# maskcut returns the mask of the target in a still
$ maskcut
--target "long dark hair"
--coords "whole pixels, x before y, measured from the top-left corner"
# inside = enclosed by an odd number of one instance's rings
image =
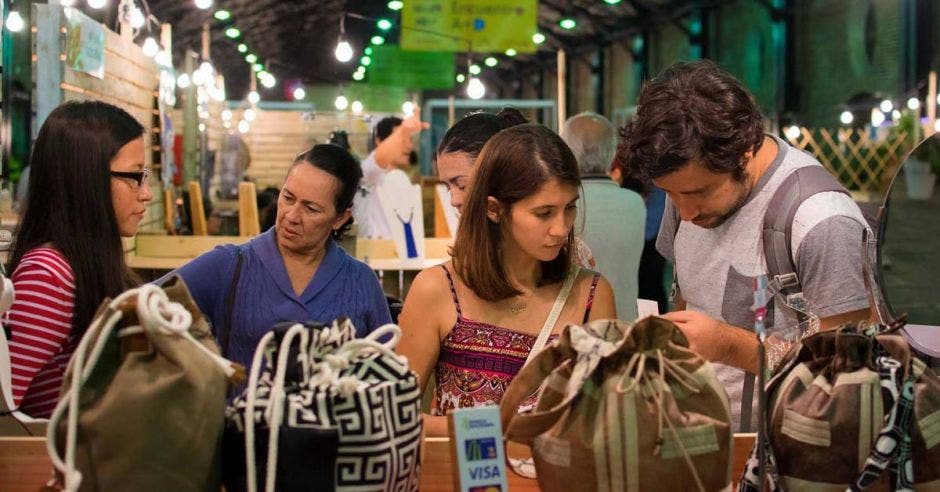
[[[113,297],[140,282],[126,266],[121,238],[111,197],[110,162],[123,146],[143,135],[144,129],[132,116],[118,107],[99,101],[71,101],[62,104],[52,111],[43,124],[33,147],[26,205],[15,235],[8,271],[13,273],[24,255],[32,249],[49,242],[64,255],[72,270],[75,282],[75,301],[71,337],[80,337],[88,327],[99,304],[107,297]]]
[[[544,184],[553,179],[578,187],[581,183],[577,161],[569,148],[557,134],[546,127],[536,124],[523,124],[501,131],[487,142],[480,154],[474,178],[451,252],[454,267],[464,282],[480,298],[493,302],[514,296],[520,293],[507,279],[501,254],[501,249],[504,221],[500,225],[487,218],[487,198],[492,196],[508,210],[516,203],[536,193]],[[541,274],[538,285],[547,285],[564,279],[570,269],[574,252],[574,228],[571,229],[563,249],[555,259],[541,263]]]

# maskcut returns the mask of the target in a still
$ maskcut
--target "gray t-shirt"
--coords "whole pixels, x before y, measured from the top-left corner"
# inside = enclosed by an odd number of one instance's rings
[[[718,228],[703,229],[690,222],[681,221],[677,230],[678,215],[672,202],[668,199],[656,247],[664,257],[674,262],[679,290],[689,310],[701,312],[724,322],[751,331],[755,319],[752,310],[754,281],[757,277],[768,274],[761,236],[764,215],[771,197],[786,177],[798,167],[821,165],[813,156],[790,146],[774,136],[779,152],[755,186],[742,208]],[[810,311],[821,318],[866,308],[868,304],[862,269],[862,234],[868,223],[850,196],[835,191],[815,194],[803,202],[793,219],[791,246],[794,264]],[[735,428],[739,429],[744,371],[716,363],[715,368],[729,395]],[[796,314],[778,305],[783,302],[777,298],[768,314],[767,325],[769,331],[797,327]]]

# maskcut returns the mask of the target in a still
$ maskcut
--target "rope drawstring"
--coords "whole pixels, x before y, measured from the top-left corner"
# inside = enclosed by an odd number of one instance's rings
[[[665,393],[668,387],[666,381],[667,374],[681,386],[693,393],[699,393],[700,389],[694,385],[694,377],[675,362],[665,357],[662,349],[656,349],[654,357],[657,364],[657,370],[652,377],[645,371],[646,361],[649,356],[644,352],[637,352],[632,355],[624,368],[624,372],[616,387],[616,391],[620,394],[637,390],[640,384],[650,389],[650,395],[653,399],[656,406],[657,416],[657,436],[654,454],[660,455],[664,442],[664,431],[667,426],[671,432],[682,455],[692,474],[699,491],[705,490],[691,457],[688,452],[666,410],[665,406]],[[623,383],[629,379],[629,385],[624,388]]]

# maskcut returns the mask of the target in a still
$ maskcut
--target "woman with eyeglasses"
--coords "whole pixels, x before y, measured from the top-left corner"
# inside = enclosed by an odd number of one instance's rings
[[[102,301],[138,284],[139,280],[126,266],[121,238],[134,236],[153,196],[148,184],[149,170],[144,167],[145,147],[143,126],[123,109],[100,101],[69,101],[52,111],[43,124],[33,147],[26,205],[16,231],[7,272],[11,271],[16,294],[15,302],[6,315],[5,323],[9,329],[13,397],[20,410],[33,417],[48,417],[56,404],[64,371],[74,350]]]

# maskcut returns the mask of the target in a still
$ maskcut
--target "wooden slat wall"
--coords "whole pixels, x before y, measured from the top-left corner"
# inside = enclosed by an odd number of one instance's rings
[[[50,101],[54,104],[71,100],[97,99],[121,107],[137,119],[145,128],[144,140],[147,146],[145,153],[145,165],[153,169],[155,174],[151,178],[151,187],[154,195],[140,228],[141,232],[163,232],[163,195],[160,189],[159,135],[160,129],[153,124],[158,113],[156,101],[159,78],[159,70],[154,60],[144,55],[141,47],[105,27],[105,46],[104,75],[102,79],[64,67],[68,25],[60,12],[50,18],[54,21],[58,20],[60,64],[55,69],[61,77],[59,101]],[[36,76],[42,78],[51,67],[44,66],[35,68]],[[49,10],[43,9],[44,15],[49,15]],[[39,26],[47,29],[53,26]]]
[[[315,144],[327,142],[331,132],[337,129],[344,129],[348,134],[352,151],[362,159],[367,153],[370,130],[368,123],[359,118],[349,117],[332,113],[317,113],[313,115],[297,111],[288,111],[255,109],[256,117],[244,139],[249,149],[251,160],[248,170],[248,176],[255,180],[259,191],[270,185],[279,188],[293,159],[300,153]],[[237,124],[242,119],[243,110],[232,110],[232,130],[237,131]]]

